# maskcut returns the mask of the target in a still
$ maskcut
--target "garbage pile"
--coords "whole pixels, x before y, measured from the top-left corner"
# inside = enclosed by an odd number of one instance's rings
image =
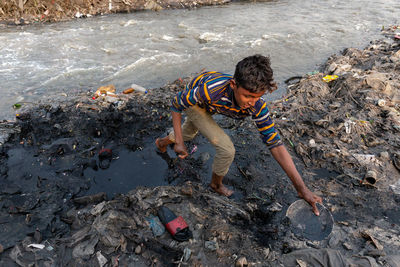
[[[250,218],[249,214],[239,206],[197,186],[188,183],[180,187],[139,188],[126,195],[119,196],[111,201],[92,200],[88,198],[85,204],[71,209],[62,215],[62,220],[71,225],[72,236],[47,241],[41,246],[35,243],[34,237],[28,237],[20,244],[14,247],[9,257],[21,266],[26,266],[29,262],[61,266],[81,264],[91,266],[171,266],[186,265],[189,261],[191,266],[218,265],[227,266],[244,255],[252,252],[252,239],[245,230],[239,232],[237,227],[231,225],[240,224],[245,225]],[[183,240],[177,241],[161,222],[157,215],[157,211],[162,207],[167,207],[186,221],[189,229],[192,233],[190,240]],[[199,202],[209,207],[199,209]],[[266,249],[263,253],[268,256],[270,251]]]
[[[289,205],[297,199],[293,186],[258,138],[258,133],[251,120],[238,121],[225,118],[220,123],[230,134],[237,150],[235,160],[226,177],[226,183],[238,194],[232,199],[220,196],[208,188],[205,163],[211,155],[198,155],[208,141],[199,137],[190,144],[191,156],[183,161],[168,158],[167,180],[175,180],[175,186],[139,187],[110,199],[104,192],[87,194],[90,185],[84,171],[91,168],[105,169],[119,161],[112,156],[119,147],[125,147],[132,151],[139,151],[170,129],[170,98],[178,91],[182,90],[190,78],[178,80],[160,88],[145,90],[136,85],[124,90],[108,85],[75,97],[64,97],[63,101],[44,99],[38,103],[17,105],[16,122],[0,122],[0,266],[7,266],[222,266],[305,266],[333,262],[335,266],[398,266],[400,242],[400,206],[398,158],[399,148],[399,44],[392,40],[373,41],[365,50],[346,49],[342,55],[332,56],[321,71],[312,73],[289,85],[289,92],[282,100],[274,101],[270,108],[283,138],[299,157],[293,156],[306,184],[323,198],[323,207],[329,223],[321,239],[313,229],[306,236],[286,215]]]
[[[400,177],[400,83],[400,42],[386,39],[373,42],[363,50],[352,48],[345,49],[341,55],[335,55],[329,58],[321,72],[304,76],[296,83],[288,86],[288,94],[282,99],[274,102],[271,109],[275,111],[274,119],[283,136],[301,158],[307,166],[318,166],[337,171],[349,177],[351,182],[379,188],[386,191],[390,186],[398,195],[400,191],[398,181]]]

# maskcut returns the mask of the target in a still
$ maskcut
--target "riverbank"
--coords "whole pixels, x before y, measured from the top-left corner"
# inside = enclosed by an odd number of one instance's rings
[[[36,1],[28,0],[20,0],[18,1],[3,1],[0,10],[0,22],[18,25],[23,25],[40,22],[56,22],[99,15],[118,13],[125,13],[149,10],[158,11],[164,9],[193,8],[204,6],[225,4],[231,2],[231,0],[138,0],[140,1],[124,0],[120,1],[116,0],[101,0],[97,1],[81,0],[72,0],[68,1],[56,0],[40,0]]]
[[[400,112],[399,105],[400,45],[388,30],[386,39],[372,42],[363,50],[349,48],[339,55],[332,55],[320,70],[288,81],[288,95],[269,104],[278,128],[307,184],[324,199],[324,205],[335,218],[332,233],[320,239],[309,239],[295,231],[296,225],[285,216],[289,205],[297,199],[291,183],[259,140],[257,131],[250,120],[238,121],[225,118],[219,122],[231,136],[237,151],[235,160],[226,178],[226,183],[237,192],[233,199],[219,196],[207,188],[209,177],[207,171],[213,154],[207,148],[207,141],[200,137],[187,144],[192,154],[186,161],[176,160],[174,153],[159,156],[155,151],[153,141],[171,127],[169,104],[171,97],[184,87],[189,78],[141,93],[122,94],[123,88],[117,88],[116,95],[106,93],[93,100],[94,92],[72,97],[65,97],[63,101],[44,99],[38,103],[16,106],[16,121],[0,123],[0,246],[0,266],[57,265],[122,266],[133,264],[140,266],[246,266],[278,266],[313,265],[316,261],[343,266],[352,263],[361,266],[398,266],[400,242],[399,140]],[[103,192],[88,196],[87,191],[98,183],[109,181],[109,186],[123,182],[119,169],[133,169],[129,176],[131,180],[141,179],[143,164],[136,165],[125,151],[138,154],[144,164],[161,157],[166,166],[160,181],[171,185],[138,187],[127,193],[110,196]],[[185,219],[193,235],[189,241],[177,242],[166,231],[158,236],[154,221],[160,206],[166,206]]]

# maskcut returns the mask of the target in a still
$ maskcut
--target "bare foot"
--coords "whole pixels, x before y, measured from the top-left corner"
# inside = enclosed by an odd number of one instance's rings
[[[229,197],[230,196],[235,192],[231,190],[224,186],[223,184],[219,185],[218,185],[211,183],[210,186],[213,190],[221,195]]]
[[[160,138],[157,138],[155,142],[155,144],[158,149],[161,153],[165,153],[167,150],[167,146],[161,146],[160,143]]]

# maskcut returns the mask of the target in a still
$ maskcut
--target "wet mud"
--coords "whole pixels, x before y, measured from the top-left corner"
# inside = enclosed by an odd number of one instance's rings
[[[396,166],[399,152],[399,95],[400,45],[388,31],[388,38],[372,42],[363,50],[349,49],[331,57],[318,72],[290,80],[286,97],[270,103],[274,119],[307,185],[323,198],[324,206],[334,218],[332,232],[322,238],[311,231],[307,237],[296,231],[293,222],[285,216],[289,205],[298,199],[292,184],[264,146],[251,119],[237,120],[216,116],[217,120],[230,135],[236,149],[235,159],[226,178],[226,184],[236,192],[232,198],[222,197],[209,189],[211,163],[214,151],[205,139],[199,136],[187,144],[191,154],[186,160],[178,160],[171,147],[166,154],[158,153],[154,145],[155,138],[167,134],[171,126],[169,106],[171,97],[184,87],[189,77],[143,93],[122,94],[123,88],[118,89],[115,96],[103,96],[93,99],[94,92],[66,98],[62,102],[44,98],[40,103],[22,105],[17,111],[16,120],[0,122],[0,246],[0,266],[233,266],[294,266],[303,261],[313,265],[309,255],[334,259],[338,267],[350,262],[365,266],[398,266],[400,242],[400,212],[399,171]],[[193,236],[189,241],[177,242],[155,219],[160,206],[166,206],[186,221]],[[324,81],[325,75],[338,75],[336,79],[329,82]],[[364,179],[369,170],[377,173],[368,180]],[[377,104],[380,99],[385,100],[385,105]]]

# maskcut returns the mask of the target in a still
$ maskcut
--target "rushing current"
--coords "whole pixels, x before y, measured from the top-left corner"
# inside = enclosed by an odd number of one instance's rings
[[[356,1],[336,0],[324,1],[307,0],[299,1],[277,0],[257,2],[237,2],[222,6],[205,7],[191,10],[165,10],[158,12],[140,12],[102,16],[51,24],[40,24],[25,26],[0,26],[0,120],[13,118],[16,111],[12,107],[14,103],[37,102],[42,96],[53,96],[58,99],[63,96],[96,89],[103,85],[114,84],[119,92],[129,87],[133,83],[149,88],[157,88],[180,77],[192,75],[204,69],[233,73],[235,64],[243,57],[258,53],[270,56],[275,78],[278,82],[280,89],[268,97],[275,99],[281,96],[285,91],[284,80],[292,76],[301,75],[315,70],[332,54],[339,53],[346,47],[364,47],[373,39],[382,38],[380,32],[383,26],[399,24],[400,4],[399,0],[362,0]]]

